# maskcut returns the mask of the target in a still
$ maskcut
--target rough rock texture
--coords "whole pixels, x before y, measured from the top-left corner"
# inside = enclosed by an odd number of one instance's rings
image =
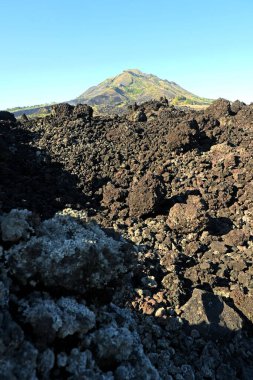
[[[229,101],[221,98],[211,104],[206,111],[207,114],[212,116],[218,119],[221,117],[228,116],[232,114],[231,109],[231,105]]]
[[[188,121],[184,121],[180,123],[176,126],[176,128],[171,129],[167,135],[167,139],[168,145],[171,150],[179,151],[183,151],[190,148],[192,144],[196,143],[196,139],[198,131],[198,125],[195,119]]]
[[[52,342],[56,337],[63,338],[67,336],[75,334],[77,332],[82,333],[86,333],[95,326],[95,314],[85,306],[76,302],[76,300],[70,297],[62,297],[57,300],[57,302],[53,301],[47,294],[32,293],[28,299],[22,299],[18,301],[19,311],[21,314],[21,319],[25,324],[29,324],[32,327],[34,335],[42,341],[44,340],[48,343]],[[45,330],[47,333],[45,336]]]
[[[31,215],[31,212],[24,210],[17,210],[13,209],[10,213],[4,215],[0,218],[1,228],[1,236],[3,241],[12,242],[16,242],[23,238],[28,238],[33,230],[29,224],[27,220]]]
[[[192,296],[188,302],[180,309],[184,312],[180,316],[189,323],[189,327],[192,327],[205,333],[212,339],[224,339],[224,336],[232,331],[242,329],[242,320],[239,315],[222,300],[222,298],[211,293],[198,289],[194,289]]]
[[[244,292],[243,291],[239,289],[236,289],[231,292],[231,298],[232,298],[234,302],[236,307],[253,323],[253,298],[252,289],[251,292],[248,294],[244,294]]]
[[[93,115],[93,111],[92,107],[89,106],[85,104],[79,104],[74,107],[73,114],[74,115],[77,117],[86,118],[89,120],[92,116]]]
[[[181,203],[177,203],[170,209],[168,219],[167,221],[170,228],[179,232],[184,233],[190,233],[199,232],[207,227],[208,219],[206,212],[206,208],[204,203],[201,197],[195,195],[191,195],[187,197],[187,204]]]
[[[93,117],[91,109],[85,106],[57,106],[54,114],[41,119],[17,121],[9,117],[0,121],[0,370],[2,379],[126,379],[202,380],[207,379],[251,380],[253,376],[252,296],[253,282],[253,157],[253,106],[219,100],[203,112],[177,108],[162,99],[130,107],[128,115],[111,117]],[[147,121],[131,121],[133,113],[143,111]]]
[[[7,256],[11,270],[12,275],[16,278],[23,284],[27,284],[31,281],[36,284],[40,284],[48,288],[52,288],[72,290],[81,293],[92,287],[101,288],[117,278],[128,270],[128,267],[133,257],[128,244],[122,241],[116,241],[109,237],[95,224],[91,224],[84,226],[80,224],[72,218],[65,215],[56,215],[53,219],[44,221],[37,230],[37,236],[33,236],[28,242],[22,242],[14,246],[8,251]]]
[[[147,117],[143,109],[139,109],[141,110],[136,110],[131,114],[129,116],[129,120],[135,122],[145,122],[147,121]]]
[[[75,108],[67,103],[60,103],[62,104],[57,104],[52,106],[52,115],[58,117],[67,117],[72,115]]]
[[[141,217],[155,212],[157,208],[161,205],[164,198],[165,192],[164,184],[160,178],[150,173],[148,173],[138,181],[139,180],[135,179],[130,188],[128,202],[129,202],[129,212],[131,216]]]
[[[237,100],[233,102],[230,107],[233,114],[237,114],[242,108],[246,107],[246,104],[238,100]]]

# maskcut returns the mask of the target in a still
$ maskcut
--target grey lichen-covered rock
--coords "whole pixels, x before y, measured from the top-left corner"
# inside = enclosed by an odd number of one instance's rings
[[[4,380],[37,380],[36,371],[38,351],[32,344],[25,339],[23,331],[20,327],[12,318],[8,311],[0,311],[0,378]]]
[[[40,372],[41,378],[46,380],[46,379],[50,378],[50,372],[54,366],[55,360],[55,355],[53,351],[54,350],[52,350],[48,348],[38,355],[38,371]]]
[[[123,380],[121,379],[128,380],[133,380],[138,378],[139,379],[144,380],[148,379],[149,380],[160,380],[161,378],[158,374],[154,367],[150,366],[150,370],[149,373],[145,371],[146,368],[139,365],[135,367],[132,366],[128,363],[124,364],[126,365],[122,365],[117,368],[115,372],[115,379],[118,380]]]
[[[69,356],[68,357],[66,365],[66,369],[68,373],[72,375],[71,379],[77,379],[81,377],[83,378],[92,379],[96,379],[103,378],[102,375],[99,375],[99,371],[96,367],[91,351],[87,350],[83,351],[77,348],[73,348],[75,349],[72,349]],[[114,378],[112,376],[107,378],[106,375],[104,378],[109,380]]]
[[[13,247],[8,251],[7,256],[12,274],[16,278],[24,285],[31,281],[35,284],[39,283],[44,286],[60,289],[66,289],[80,293],[84,293],[89,288],[102,288],[111,281],[116,279],[122,274],[129,271],[133,255],[130,245],[123,240],[117,241],[105,234],[98,225],[92,223],[88,224],[83,224],[76,219],[68,216],[56,214],[54,218],[44,221],[37,230],[37,236],[33,236],[28,242],[23,242]]]
[[[138,351],[138,349],[133,352],[134,360],[132,357],[132,361],[126,362],[122,362],[115,371],[115,380],[133,380],[137,379],[144,380],[160,380],[161,377],[155,366],[152,365],[148,357],[143,351],[142,346]]]
[[[133,350],[134,346],[134,340],[133,336],[127,328],[123,327],[119,328],[112,326],[107,327],[103,328],[94,333],[93,338],[94,342],[96,342],[97,348],[97,355],[99,359],[105,359],[109,360],[112,359],[120,362],[128,359]]]
[[[64,352],[60,352],[57,356],[57,365],[60,369],[61,368],[66,366],[68,361],[68,357],[66,353]]]
[[[29,238],[30,234],[33,230],[28,221],[32,213],[27,210],[23,210],[13,209],[8,214],[4,214],[0,219],[1,225],[1,233],[3,241],[12,242],[16,242],[23,238]]]
[[[111,304],[109,308],[102,319],[104,322],[98,330],[91,334],[91,347],[95,347],[95,356],[98,365],[103,368],[106,364],[106,367],[114,369],[113,375],[115,379],[120,380],[148,379],[153,380],[160,379],[159,374],[144,351],[140,336],[138,332],[138,327],[134,319],[132,314],[129,310],[120,308],[115,305]]]
[[[78,303],[74,298],[68,297],[61,297],[59,300],[55,301],[47,295],[43,295],[40,293],[34,293],[36,294],[31,294],[28,300],[19,300],[19,310],[22,316],[23,322],[31,326],[35,335],[42,340],[53,341],[55,337],[64,338],[67,336],[77,333],[86,333],[95,326],[95,314],[82,304]],[[45,337],[45,331],[47,332]]]
[[[4,267],[0,264],[0,310],[2,309],[8,308],[9,298],[9,287],[11,282],[7,275],[7,273]]]

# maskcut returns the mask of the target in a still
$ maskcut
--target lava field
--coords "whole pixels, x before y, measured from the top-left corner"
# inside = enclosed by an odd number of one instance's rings
[[[104,380],[253,380],[253,105],[219,99],[202,111],[173,107],[164,97],[157,101],[130,106],[126,115],[93,116],[93,109],[86,105],[54,105],[52,114],[43,118],[29,119],[24,116],[18,120],[5,110],[0,113],[0,379],[5,380],[65,379]]]

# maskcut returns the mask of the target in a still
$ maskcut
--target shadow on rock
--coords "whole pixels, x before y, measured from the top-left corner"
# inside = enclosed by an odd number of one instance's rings
[[[232,222],[229,218],[223,217],[214,218],[210,217],[209,220],[208,229],[210,233],[210,234],[218,236],[227,234],[231,231],[233,227],[233,223]]]
[[[46,151],[32,147],[29,143],[32,139],[32,133],[20,128],[18,122],[4,121],[0,122],[0,175],[1,179],[0,188],[0,207],[4,211],[8,211],[13,208],[26,208],[37,213],[43,217],[47,217],[51,216],[58,210],[62,209],[68,205],[78,208],[78,205],[84,205],[85,200],[83,194],[77,190],[77,178],[65,171],[59,163],[52,162]]]
[[[88,221],[83,213],[70,210],[57,214],[52,218],[35,225],[30,212],[25,210],[14,210],[1,216],[1,228],[2,240],[9,241],[11,246],[3,250],[5,265],[0,264],[0,307],[0,328],[2,337],[0,369],[4,379],[57,379],[68,378],[134,380],[186,379],[197,380],[208,378],[213,379],[248,380],[252,378],[253,339],[243,328],[243,318],[220,297],[196,288],[187,303],[183,305],[177,314],[159,291],[152,299],[152,290],[157,281],[151,278],[140,279],[142,286],[138,293],[132,282],[134,271],[138,270],[136,259],[138,249],[119,236],[115,239],[111,231],[110,236],[96,224]],[[151,307],[139,308],[141,302],[150,303]],[[143,298],[133,304],[136,293]],[[146,288],[150,289],[148,297]]]

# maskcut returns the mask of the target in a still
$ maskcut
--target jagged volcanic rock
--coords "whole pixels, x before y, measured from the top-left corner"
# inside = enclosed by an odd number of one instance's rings
[[[253,354],[252,320],[253,238],[253,106],[219,100],[205,111],[195,111],[173,107],[163,99],[131,107],[127,116],[93,117],[91,107],[62,105],[55,107],[55,114],[42,119],[18,121],[7,115],[0,122],[0,370],[3,379],[150,379],[189,380],[216,379],[251,379]],[[147,119],[134,118],[133,113],[143,112]]]
[[[131,216],[141,217],[149,214],[153,212],[154,213],[164,200],[165,192],[164,184],[161,178],[152,174],[153,173],[147,173],[147,174],[140,179],[141,180],[134,179],[129,192],[128,202],[129,204],[129,212]]]

